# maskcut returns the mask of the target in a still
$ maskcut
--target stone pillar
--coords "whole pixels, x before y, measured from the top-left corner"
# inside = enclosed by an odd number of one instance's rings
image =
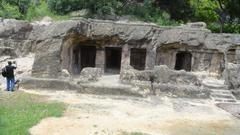
[[[148,49],[147,47],[146,61],[145,69],[148,70],[150,70],[154,68],[156,59],[156,48],[149,47]]]
[[[125,44],[124,46],[123,44],[122,51],[121,66],[121,70],[125,69],[126,68],[130,65],[130,49],[128,44]]]
[[[95,65],[97,68],[101,68],[102,70],[103,71],[104,71],[105,65],[105,51],[104,47],[97,47],[96,50],[97,48],[96,52],[96,56]]]
[[[235,58],[237,64],[240,64],[240,47],[239,45],[236,49],[236,53]]]
[[[225,81],[225,85],[229,86],[227,87],[230,88],[229,77],[228,64],[227,52],[228,51],[224,52],[224,62],[225,68],[223,74],[224,79]]]
[[[62,65],[62,69],[68,69],[70,64],[69,63],[70,55],[68,51],[69,50],[69,46],[65,43],[64,42],[62,49],[61,55]]]
[[[176,61],[177,57],[176,59],[177,52],[175,51],[170,51],[168,52],[172,54],[171,58],[172,56],[171,60],[171,64],[169,68],[173,70],[175,69]]]

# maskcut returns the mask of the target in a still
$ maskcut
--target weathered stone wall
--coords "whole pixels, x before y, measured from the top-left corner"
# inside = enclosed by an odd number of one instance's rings
[[[66,67],[68,59],[61,58],[61,55],[64,50],[64,46],[73,45],[77,43],[92,42],[99,48],[106,46],[115,46],[122,47],[123,52],[122,55],[122,68],[123,68],[129,65],[130,48],[147,48],[146,61],[146,69],[153,69],[156,63],[157,49],[157,48],[173,44],[186,45],[190,48],[195,48],[205,50],[212,50],[227,54],[228,50],[235,49],[240,45],[240,34],[214,34],[205,28],[205,25],[199,25],[191,24],[175,27],[159,27],[153,24],[141,23],[129,23],[108,21],[90,20],[72,20],[53,23],[49,25],[30,24],[30,23],[24,21],[10,20],[5,20],[0,23],[0,46],[1,50],[11,49],[11,56],[21,56],[31,52],[36,53],[36,59],[33,68],[33,77],[44,77],[57,78],[63,67],[69,69],[72,67]],[[197,58],[202,57],[201,61],[202,67],[208,66],[210,70],[216,71],[215,66],[222,57],[218,54],[207,54],[203,51],[204,54],[194,54],[196,64]],[[102,51],[98,51],[97,55],[100,56],[96,61],[96,66],[103,68],[104,62],[101,57],[104,57]],[[204,68],[197,68],[200,67],[193,63],[193,70],[200,70],[200,69],[207,70]],[[229,61],[233,61],[234,53],[228,56]],[[173,63],[174,58],[172,55],[172,60],[169,60],[172,69]],[[210,64],[205,62],[212,58]],[[239,57],[237,54],[235,58]],[[164,54],[162,57],[166,57]],[[157,63],[159,63],[158,58]]]
[[[178,52],[188,52],[192,55],[191,62],[191,71],[207,71],[211,73],[221,74],[221,65],[224,59],[224,54],[216,50],[212,50],[202,49],[198,47],[196,48],[190,48],[186,46],[179,48],[158,48],[157,52],[156,65],[167,65],[170,69],[174,69],[175,68],[176,60],[176,56]],[[235,59],[235,54],[231,53],[229,53],[228,56],[228,60],[230,61],[234,61]]]
[[[123,82],[127,82],[131,83],[133,81],[151,81],[151,80],[155,83],[166,83],[180,85],[190,85],[201,86],[201,81],[193,74],[192,73],[181,70],[182,71],[177,71],[169,69],[167,66],[163,65],[161,66],[157,66],[152,70],[139,71],[131,68],[128,69],[123,71],[122,72],[120,77]]]
[[[240,64],[237,64],[229,63],[228,66],[227,70],[226,68],[224,75],[225,73],[225,82],[229,87],[229,89],[235,89],[235,90],[240,88]]]
[[[31,40],[28,39],[29,35],[31,32],[33,28],[33,26],[29,23],[24,21],[20,21],[9,19],[11,20],[7,19],[0,22],[0,56],[5,55],[9,55],[15,57],[23,56],[24,55],[28,53],[31,49]]]
[[[202,87],[202,82],[193,74],[192,73],[181,70],[182,71],[177,71],[169,69],[167,66],[163,65],[164,66],[156,66],[153,70],[149,70],[141,71],[135,70],[129,67],[129,69],[122,71],[120,78],[123,84],[124,83],[131,84],[135,86],[139,87],[142,89],[147,89],[155,94],[159,95],[164,93],[167,94],[171,93],[172,95],[180,97],[197,98],[208,98],[209,96],[210,91],[207,89]]]

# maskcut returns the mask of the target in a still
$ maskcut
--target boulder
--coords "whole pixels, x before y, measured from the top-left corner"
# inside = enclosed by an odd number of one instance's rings
[[[201,80],[195,75],[193,73],[187,72],[183,70],[179,71],[172,70],[170,69],[165,65],[160,65],[162,66],[157,66],[152,70],[139,71],[134,69],[129,69],[122,71],[120,76],[121,82],[125,83],[130,84],[137,87],[142,90],[146,89],[151,93],[159,95],[164,94],[170,95],[175,97],[196,98],[209,98],[210,93],[209,89],[204,88],[203,89]]]
[[[32,29],[32,25],[28,22],[26,21],[22,21],[11,19],[6,19],[1,22],[0,23],[0,38],[7,38],[16,39],[20,40],[27,39],[28,36]]]
[[[99,78],[102,76],[103,72],[102,74],[102,69],[100,68],[94,68],[88,67],[86,68],[85,68],[81,71],[79,81],[77,82],[82,83],[95,82],[99,80]]]
[[[185,72],[187,71],[183,70],[178,71],[169,69],[166,65],[160,65],[162,66],[157,66],[154,68],[154,72],[155,82],[160,83],[168,83],[173,84],[186,85],[190,85],[201,86],[201,82],[197,77],[197,76],[190,72]]]
[[[121,73],[120,79],[124,82],[139,81],[151,81],[155,83],[166,83],[171,84],[188,85],[201,86],[201,82],[197,77],[197,76],[192,73],[184,71],[185,70],[177,71],[169,69],[166,65],[162,65],[160,66],[154,66],[156,67],[152,70],[139,71],[134,69],[129,69],[125,70],[122,72]]]
[[[61,68],[61,60],[60,56],[61,50],[61,40],[53,39],[51,40],[47,40],[41,43],[42,44],[37,50],[36,48],[36,53],[34,62],[32,70],[32,75],[33,77],[48,78],[56,78],[60,77],[58,76],[62,69]]]
[[[61,71],[59,76],[61,77],[59,78],[65,79],[69,79],[71,76],[69,72],[67,72],[69,71],[65,69],[61,69],[63,70]]]

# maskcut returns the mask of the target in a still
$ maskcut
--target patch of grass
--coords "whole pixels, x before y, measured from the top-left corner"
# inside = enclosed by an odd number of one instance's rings
[[[21,92],[16,92],[12,93],[8,93],[2,94],[1,92],[0,99],[0,134],[3,135],[27,135],[29,134],[28,129],[40,122],[43,118],[48,117],[60,117],[62,114],[64,110],[64,104],[62,103],[50,102],[44,102],[42,97],[25,93]]]

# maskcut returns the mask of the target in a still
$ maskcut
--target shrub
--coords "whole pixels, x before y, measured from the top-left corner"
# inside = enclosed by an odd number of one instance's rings
[[[83,8],[85,4],[84,1],[85,0],[47,0],[47,4],[49,8],[49,9],[55,13],[62,15],[69,13],[69,12],[78,10]]]
[[[225,24],[223,28],[223,33],[240,33],[240,24]],[[219,33],[220,31],[221,25],[217,23],[209,23],[208,26],[208,30],[209,28],[212,32],[216,33]]]
[[[2,7],[4,7],[0,9],[0,16],[4,18],[12,18],[21,19],[23,16],[19,11],[17,6],[13,6],[8,3],[7,3],[3,1],[2,2]]]
[[[37,5],[33,4],[32,3],[28,10],[27,15],[26,13],[25,19],[30,21],[37,20],[38,20],[46,16],[48,16],[56,20],[59,20],[68,19],[68,16],[61,16],[57,15],[52,12],[51,11],[48,7],[47,3],[44,1],[39,1],[41,2]]]
[[[111,14],[115,13],[116,10],[121,3],[117,0],[47,0],[48,8],[49,6],[50,10],[58,14],[63,15],[69,13],[69,12],[84,9],[89,9],[89,11],[93,14],[98,14],[102,15]]]

